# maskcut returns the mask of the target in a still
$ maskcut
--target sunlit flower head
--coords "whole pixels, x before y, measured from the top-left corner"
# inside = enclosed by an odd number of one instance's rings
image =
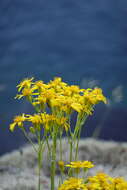
[[[57,189],[60,190],[88,190],[86,186],[83,182],[83,179],[71,177],[71,178],[68,179],[64,181],[64,183]]]
[[[39,94],[37,93],[35,93],[33,88],[24,88],[21,92],[21,94],[17,94],[15,98],[20,99],[23,97],[29,97],[34,96]]]
[[[91,168],[95,166],[91,163],[93,162],[87,161],[76,161],[74,162],[70,162],[70,164],[67,164],[66,167],[75,168]]]
[[[32,115],[27,115],[27,121],[31,122],[35,125],[37,125],[42,124],[42,120],[40,115],[39,114],[36,114]]]
[[[64,161],[60,160],[59,162],[58,160],[58,165],[61,171],[62,170],[63,172],[64,168]]]
[[[16,125],[20,127],[24,126],[23,125],[23,123],[26,119],[25,114],[23,114],[21,115],[15,116],[13,120],[13,123],[10,124],[10,130],[13,132],[15,128]]]
[[[61,92],[61,90],[65,88],[67,85],[68,84],[64,82],[63,83],[62,78],[58,77],[55,77],[53,81],[52,79],[48,84],[50,88],[54,88],[56,91],[57,92]]]
[[[22,81],[21,81],[19,85],[17,85],[18,91],[20,91],[24,88],[30,88],[33,83],[32,81],[34,80],[33,76],[32,78],[27,78]]]

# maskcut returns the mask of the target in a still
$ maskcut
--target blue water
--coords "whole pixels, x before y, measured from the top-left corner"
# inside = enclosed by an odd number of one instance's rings
[[[101,125],[103,127],[99,136],[101,138],[122,141],[127,141],[126,131],[127,133],[127,92],[126,88],[127,72],[127,24],[126,20],[127,16],[127,0],[116,0],[69,0],[50,1],[16,0],[1,0],[0,3],[0,108],[0,154],[11,150],[19,146],[24,143],[24,139],[19,130],[17,133],[11,134],[7,128],[13,116],[19,113],[31,111],[31,107],[23,101],[19,102],[13,99],[16,93],[16,86],[21,79],[33,76],[37,79],[41,79],[47,82],[55,76],[61,76],[67,82],[71,84],[77,84],[85,88],[91,86],[99,86],[103,89],[104,93],[110,100],[110,106],[108,107],[102,105],[98,106],[94,115],[88,120],[85,133],[83,129],[82,136],[91,136],[95,128]],[[112,98],[112,91],[114,95]]]

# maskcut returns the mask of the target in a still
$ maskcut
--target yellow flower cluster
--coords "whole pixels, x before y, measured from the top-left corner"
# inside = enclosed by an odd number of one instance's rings
[[[10,124],[10,130],[13,131],[14,131],[16,125],[20,127],[24,126],[23,125],[23,123],[26,119],[25,114],[20,115],[16,116],[15,116],[13,120],[14,120],[12,124]]]
[[[39,129],[38,125],[43,125],[46,130],[50,130],[48,129],[55,123],[59,126],[63,126],[63,127],[67,132],[69,128],[68,116],[74,111],[77,111],[80,115],[80,119],[83,119],[84,116],[92,114],[93,108],[94,105],[101,101],[105,103],[106,103],[106,98],[102,95],[102,90],[98,88],[93,89],[80,89],[79,86],[73,85],[68,85],[67,83],[63,82],[61,78],[53,78],[55,79],[46,84],[42,81],[35,81],[34,83],[34,78],[30,78],[30,79],[27,78],[22,81],[18,86],[17,84],[18,92],[21,93],[17,95],[16,98],[20,99],[25,96],[34,107],[37,112],[37,114],[31,115],[27,115],[23,114],[15,117],[13,122],[10,126],[10,130],[12,131],[14,130],[16,125],[20,127],[24,127],[23,126],[24,121],[28,121],[30,122]],[[46,114],[46,107],[50,108],[50,113],[52,114]],[[31,131],[34,131],[34,128],[32,126]]]
[[[87,190],[87,188],[85,184],[83,183],[83,179],[71,177],[72,178],[68,178],[70,179],[64,181],[64,183],[57,189],[60,190]]]
[[[99,189],[100,190],[104,190],[102,189],[107,190],[111,190],[111,186],[112,178],[107,175],[104,173],[98,173],[97,175],[92,177],[88,177],[88,186],[87,184],[88,189],[93,190]]]
[[[106,103],[106,99],[102,93],[102,91],[100,88],[90,89],[80,89],[79,86],[73,85],[68,85],[67,83],[63,82],[61,78],[56,78],[52,81],[46,84],[43,83],[43,81],[39,81],[33,82],[34,78],[30,78],[32,79],[26,79],[24,80],[17,86],[18,90],[21,94],[19,94],[15,97],[19,99],[25,96],[29,99],[34,106],[39,106],[42,110],[45,108],[46,104],[52,109],[50,110],[58,111],[62,111],[68,114],[72,113],[74,110],[80,113],[92,114],[93,108],[93,106],[101,101],[105,103]]]
[[[88,182],[87,186],[88,190],[127,190],[127,181],[120,177],[114,178],[113,178],[108,175],[104,173],[97,173],[97,175],[96,176],[88,177]]]
[[[103,173],[97,173],[97,175],[90,177],[85,178],[87,179],[78,178],[78,174],[82,168],[84,172],[95,166],[89,161],[77,161],[78,145],[80,137],[81,128],[85,121],[88,115],[91,115],[94,107],[97,103],[102,102],[106,103],[106,99],[103,94],[101,88],[87,89],[81,89],[76,85],[68,85],[67,83],[63,82],[61,78],[56,78],[48,83],[45,84],[43,81],[34,81],[34,78],[26,78],[17,86],[19,94],[15,97],[19,99],[25,97],[34,107],[36,112],[34,115],[26,114],[22,114],[14,117],[13,121],[10,125],[10,130],[13,131],[17,125],[23,132],[33,146],[34,149],[38,156],[38,167],[40,172],[41,167],[42,157],[42,153],[46,142],[49,152],[50,160],[52,160],[51,167],[51,189],[54,190],[55,185],[54,184],[56,165],[56,157],[57,139],[59,136],[60,156],[60,161],[58,163],[60,169],[62,173],[61,180],[63,180],[64,168],[69,166],[68,176],[71,177],[65,180],[63,184],[59,186],[58,190],[127,190],[127,182],[122,178],[113,178]],[[65,165],[62,159],[62,141],[63,130],[65,130],[67,134],[68,140],[70,147],[70,163]],[[27,130],[24,127],[25,123],[30,123],[29,130],[34,133],[37,139],[38,143],[38,148],[35,147],[33,142],[28,136]],[[78,114],[76,124],[73,131],[70,127],[71,115],[75,110]],[[48,141],[52,138],[52,143],[51,148]],[[40,175],[39,178],[38,189],[40,189]],[[72,153],[75,147],[75,155]],[[73,177],[77,173],[77,178]],[[73,158],[76,161],[72,162]]]
[[[121,177],[116,177],[118,178],[114,178],[113,183],[113,187],[114,189],[112,190],[127,190],[127,181],[123,180],[125,179]]]
[[[31,131],[32,129],[34,132],[34,128],[35,126],[35,129],[39,129],[40,131],[40,125],[42,125],[43,126],[45,130],[50,130],[50,127],[54,125],[62,128],[62,127],[67,131],[69,127],[69,126],[67,122],[67,118],[63,117],[59,118],[52,114],[42,113],[38,114],[30,115],[24,115],[26,114],[19,115],[15,117],[14,118],[13,123],[10,124],[10,130],[13,131],[14,131],[16,124],[19,127],[23,127],[23,123],[26,121],[31,122],[33,125],[33,127],[31,127]]]
[[[88,179],[84,181],[82,178],[70,178],[64,181],[64,183],[57,189],[60,190],[127,190],[127,181],[122,178],[118,177],[117,178],[113,178],[104,173],[98,173],[96,176],[88,177]]]

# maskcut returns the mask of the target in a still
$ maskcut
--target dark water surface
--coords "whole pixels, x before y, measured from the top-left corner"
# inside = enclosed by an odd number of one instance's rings
[[[86,125],[86,135],[83,129],[82,136],[90,136],[96,127],[100,131],[100,126],[104,128],[99,132],[101,138],[108,139],[112,139],[120,141],[127,141],[127,89],[127,29],[127,0],[115,0],[67,0],[52,1],[40,0],[36,1],[30,0],[1,0],[0,3],[0,108],[0,154],[9,151],[14,148],[16,148],[24,142],[24,139],[20,132],[11,134],[8,129],[11,118],[15,115],[23,112],[27,113],[31,111],[31,107],[23,101],[19,102],[13,99],[16,93],[16,84],[25,77],[29,77],[33,76],[37,79],[41,79],[47,82],[55,76],[61,76],[67,83],[80,85],[85,88],[98,85],[104,90],[104,94],[110,99],[110,105],[106,106],[101,105],[97,107],[95,114],[90,118]]]

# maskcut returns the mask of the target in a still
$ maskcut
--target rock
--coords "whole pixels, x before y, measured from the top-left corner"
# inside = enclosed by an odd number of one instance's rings
[[[33,149],[30,145],[27,145],[20,150],[16,150],[10,153],[4,154],[6,155],[1,156],[0,161],[0,190],[37,190],[37,183],[38,179],[37,172],[37,156]],[[108,174],[114,177],[117,176],[123,176],[127,180],[127,143],[110,142],[99,140],[97,140],[90,138],[80,140],[79,147],[79,160],[87,160],[92,161],[97,165],[92,169],[90,169],[88,175],[94,175],[98,170],[103,171]],[[45,149],[43,157],[43,168],[41,172],[41,183],[43,186],[43,190],[50,190],[50,171],[49,158],[47,158],[48,151]],[[63,160],[68,163],[69,152],[69,148],[68,143],[66,137],[63,141]],[[58,183],[59,171],[57,167],[56,178],[56,186]],[[59,147],[57,150],[57,162],[59,159]]]

